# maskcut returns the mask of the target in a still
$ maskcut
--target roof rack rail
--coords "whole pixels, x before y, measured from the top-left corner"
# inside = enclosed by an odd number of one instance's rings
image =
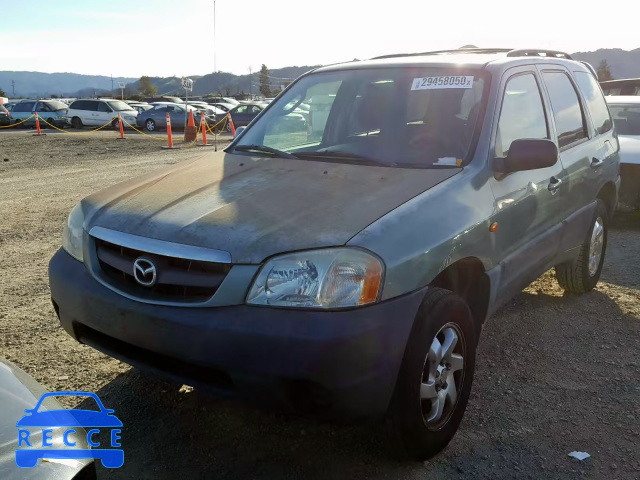
[[[539,49],[515,49],[517,50],[512,50],[507,53],[507,57],[534,56],[542,56],[547,57],[562,58],[572,60],[572,57],[567,53],[559,51]]]
[[[506,53],[513,50],[509,48],[461,48],[457,49],[432,51],[416,53],[390,54],[371,58],[374,60],[381,59],[416,56],[450,54],[463,54],[470,53],[481,54],[502,53]]]

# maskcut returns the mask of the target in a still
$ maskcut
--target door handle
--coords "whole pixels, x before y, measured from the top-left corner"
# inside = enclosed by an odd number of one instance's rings
[[[597,169],[601,167],[604,163],[604,161],[593,157],[590,165],[592,169]]]
[[[553,194],[557,193],[557,192],[560,187],[562,183],[562,180],[555,177],[551,177],[550,182],[548,186],[548,190]]]

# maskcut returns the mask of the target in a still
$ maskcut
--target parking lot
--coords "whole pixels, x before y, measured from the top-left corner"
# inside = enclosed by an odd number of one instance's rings
[[[160,149],[161,143],[127,131],[128,140],[116,141],[117,133],[113,130],[81,136],[58,133],[35,139],[30,131],[5,131],[0,133],[0,279],[0,355],[16,363],[50,390],[83,390],[96,392],[108,408],[113,408],[123,423],[124,468],[110,471],[98,466],[99,478],[324,478],[429,479],[462,478],[555,478],[640,479],[640,274],[640,216],[627,215],[616,218],[611,233],[601,282],[593,292],[582,297],[564,296],[551,271],[546,273],[489,320],[480,340],[473,393],[460,430],[446,451],[425,463],[406,462],[388,452],[382,425],[346,425],[322,423],[215,398],[192,389],[159,381],[74,341],[60,327],[52,307],[47,280],[47,262],[60,245],[63,224],[71,208],[83,197],[104,187],[195,156],[213,154],[213,148]],[[582,462],[566,456],[571,450],[587,451],[592,457]]]

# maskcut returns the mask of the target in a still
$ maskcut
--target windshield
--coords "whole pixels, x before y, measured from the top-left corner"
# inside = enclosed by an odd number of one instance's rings
[[[124,102],[116,100],[117,101],[109,101],[107,102],[111,108],[115,111],[130,111],[134,109],[131,106]]]
[[[621,135],[625,135],[640,136],[640,105],[611,105],[609,106],[617,132]]]
[[[313,74],[302,78],[274,103],[252,127],[244,133],[235,147],[262,145],[309,159],[342,152],[345,163],[357,157],[388,165],[427,167],[435,165],[460,165],[467,158],[475,131],[476,121],[483,101],[485,80],[482,72],[432,68],[395,68],[391,69],[356,69],[337,72]]]

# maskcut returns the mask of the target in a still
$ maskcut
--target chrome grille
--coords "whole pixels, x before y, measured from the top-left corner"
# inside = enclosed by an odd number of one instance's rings
[[[199,303],[208,300],[213,296],[231,268],[230,264],[180,258],[156,254],[119,245],[94,237],[97,258],[101,271],[103,279],[115,288],[131,296],[146,300],[165,302]],[[134,261],[141,257],[147,258],[153,262],[157,270],[157,283],[151,287],[146,287],[139,284],[134,277]]]

